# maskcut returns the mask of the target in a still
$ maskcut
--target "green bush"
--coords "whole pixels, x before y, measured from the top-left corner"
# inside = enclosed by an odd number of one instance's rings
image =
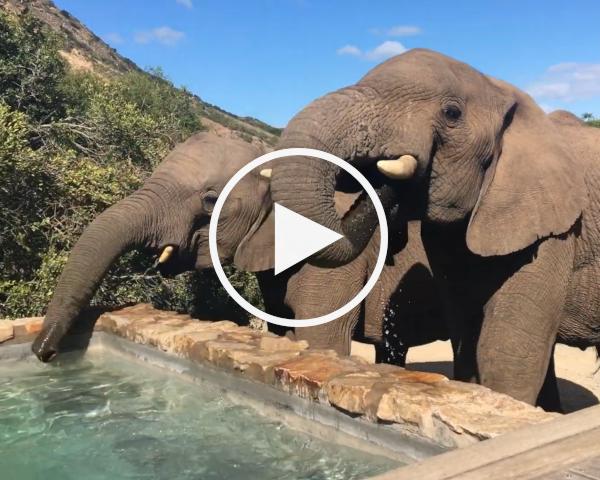
[[[0,11],[0,317],[17,317],[43,314],[71,248],[84,229],[96,215],[137,188],[173,146],[200,129],[202,108],[189,92],[174,87],[159,70],[133,72],[109,79],[90,74],[69,71],[58,52],[60,39],[46,31],[40,22],[26,16],[16,18]],[[130,252],[119,260],[106,277],[93,300],[93,304],[115,305],[133,302],[152,302],[158,307],[191,312],[201,316],[225,315],[236,310],[211,273],[191,273],[172,279],[164,279],[150,269],[150,259],[138,252]],[[234,281],[247,297],[255,299],[258,291],[254,277],[234,272]]]
[[[581,117],[586,123],[588,125],[594,127],[600,128],[600,119],[595,117],[593,114],[589,113],[583,113]]]
[[[58,86],[64,76],[66,68],[58,52],[59,38],[45,31],[41,23],[29,16],[14,17],[0,11],[0,93],[4,102],[12,108],[26,113],[31,120],[39,122],[48,122],[63,115],[63,99]]]

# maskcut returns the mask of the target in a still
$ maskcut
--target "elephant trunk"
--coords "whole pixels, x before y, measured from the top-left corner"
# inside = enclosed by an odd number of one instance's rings
[[[342,219],[336,212],[334,198],[338,169],[332,164],[313,157],[292,157],[286,159],[282,167],[272,169],[271,188],[273,200],[326,227],[344,235],[341,239],[314,255],[309,261],[314,264],[326,267],[335,267],[348,263],[358,256],[368,243],[378,225],[377,216],[373,204],[364,192]],[[367,99],[363,92],[355,88],[349,88],[328,95],[312,103],[295,117],[286,128],[278,148],[304,147],[326,151],[346,160],[370,156],[376,153],[357,143],[365,136],[361,125],[346,119],[357,118],[355,110],[360,107],[366,122],[370,119]],[[371,181],[384,207],[390,209],[397,204],[396,194],[382,176],[375,172],[375,179]],[[345,112],[343,117],[338,117],[336,112]]]
[[[145,242],[144,233],[147,216],[144,212],[149,211],[146,206],[147,200],[140,190],[104,211],[87,227],[71,252],[67,263],[61,275],[46,314],[42,330],[33,343],[32,350],[41,361],[49,362],[56,356],[59,344],[79,314],[89,303],[106,273],[119,256],[130,249]]]

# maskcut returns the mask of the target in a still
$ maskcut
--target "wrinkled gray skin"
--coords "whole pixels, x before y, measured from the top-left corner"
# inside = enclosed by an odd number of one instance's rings
[[[187,270],[212,268],[208,246],[209,221],[216,198],[229,178],[244,165],[265,152],[241,140],[221,137],[211,133],[201,133],[193,136],[173,150],[139,190],[102,213],[87,227],[71,253],[67,264],[60,278],[47,312],[43,329],[33,344],[33,350],[41,361],[50,361],[57,354],[61,340],[81,311],[86,307],[109,268],[126,251],[137,248],[157,256],[168,246],[174,247],[174,253],[159,268],[163,274],[176,274]],[[389,281],[369,297],[367,308],[359,308],[323,329],[319,327],[299,329],[298,337],[309,341],[313,347],[333,348],[342,353],[349,353],[351,335],[360,320],[365,320],[362,336],[378,345],[380,351],[383,344],[383,313],[381,305],[392,299],[397,285],[418,280],[424,287],[405,291],[414,307],[398,312],[406,319],[393,331],[398,341],[396,362],[401,363],[408,346],[427,342],[434,331],[440,338],[445,335],[439,324],[426,330],[412,330],[411,325],[422,325],[415,318],[422,314],[439,304],[438,296],[430,300],[432,288],[425,288],[431,279],[422,244],[408,245],[402,262],[386,268]],[[233,262],[240,268],[251,271],[260,271],[273,267],[273,216],[268,180],[253,171],[239,183],[227,199],[219,219],[218,240],[220,257],[223,263]],[[362,286],[373,256],[369,249],[353,264],[333,270],[317,268],[310,265],[302,266],[275,278],[272,270],[260,272],[258,277],[269,311],[284,316],[289,315],[289,310],[298,317],[313,317],[333,310],[351,298]],[[340,202],[340,213],[349,208],[352,199]],[[388,314],[394,322],[397,314]],[[416,268],[421,276],[413,275]]]
[[[374,176],[378,190],[393,189],[397,201],[385,201],[389,214],[394,210],[423,221],[422,238],[432,270],[441,288],[455,355],[455,372],[457,379],[478,381],[491,388],[533,404],[543,386],[555,340],[580,347],[600,344],[600,130],[578,124],[563,113],[548,117],[528,95],[505,83],[486,76],[465,64],[428,50],[412,50],[377,66],[356,84],[319,98],[293,118],[283,134],[280,147],[311,147],[329,151],[373,176],[378,161],[412,154],[418,165],[412,178],[400,181]],[[366,243],[362,232],[371,228],[374,218],[370,208],[359,202],[362,215],[339,217],[332,207],[332,192],[336,184],[336,172],[330,165],[296,156],[282,168],[274,167],[271,185],[273,199],[311,219],[346,234],[346,238],[322,251],[312,262],[336,267],[354,260]],[[548,388],[545,407],[556,409],[557,389]]]
[[[211,213],[218,194],[231,176],[249,161],[265,152],[242,141],[220,137],[211,133],[198,133],[176,147],[162,162],[140,189],[103,212],[87,227],[71,252],[47,311],[42,331],[33,343],[33,350],[40,360],[49,361],[57,354],[59,343],[83,308],[87,307],[97,288],[109,269],[119,256],[132,249],[143,249],[156,256],[169,245],[175,249],[168,261],[160,265],[161,273],[176,274],[187,270],[212,268],[208,247],[208,230]],[[256,173],[245,177],[232,192],[221,213],[218,232],[219,253],[224,261],[234,260],[252,271],[272,263],[268,250],[263,248],[265,234],[269,229],[268,215],[271,210],[269,182]]]
[[[391,242],[387,261],[376,285],[364,301],[347,314],[331,322],[314,327],[296,329],[296,339],[306,339],[313,348],[331,348],[342,354],[349,354],[352,337],[375,345],[376,361],[404,365],[408,348],[448,337],[442,311],[441,298],[437,287],[433,280],[428,261],[420,237],[420,222],[409,222],[408,229],[411,239],[403,249],[404,243]],[[332,269],[303,264],[299,270],[294,272],[288,282],[285,302],[292,310],[296,318],[307,318],[323,315],[343,306],[359,293],[374,268],[379,250],[379,238],[377,233],[359,256],[348,264]],[[338,198],[336,202],[337,210],[346,211],[346,206]]]

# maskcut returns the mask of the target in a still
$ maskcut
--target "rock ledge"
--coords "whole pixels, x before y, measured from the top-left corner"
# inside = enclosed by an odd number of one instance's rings
[[[270,333],[239,326],[230,321],[199,321],[186,315],[156,310],[149,305],[141,304],[102,314],[98,319],[95,329],[118,335],[136,343],[150,345],[175,355],[218,367],[312,401],[332,406],[353,416],[360,416],[370,421],[389,424],[426,438],[446,447],[461,447],[529,425],[549,421],[557,416],[481,386],[453,381],[439,374],[410,371],[395,366],[383,364],[372,365],[357,357],[341,357],[329,350],[310,350],[306,341],[293,341]],[[42,317],[0,322],[0,342],[30,338],[41,329]]]

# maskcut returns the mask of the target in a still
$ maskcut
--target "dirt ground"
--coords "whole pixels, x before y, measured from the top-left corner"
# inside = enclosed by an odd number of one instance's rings
[[[595,349],[588,349],[584,351],[562,345],[558,345],[555,352],[555,360],[561,398],[565,412],[572,412],[599,403],[600,393],[600,374],[599,369],[600,365],[598,361]],[[450,343],[440,341],[410,349],[408,355],[407,368],[417,370],[439,372],[451,377],[452,371],[452,353]]]

